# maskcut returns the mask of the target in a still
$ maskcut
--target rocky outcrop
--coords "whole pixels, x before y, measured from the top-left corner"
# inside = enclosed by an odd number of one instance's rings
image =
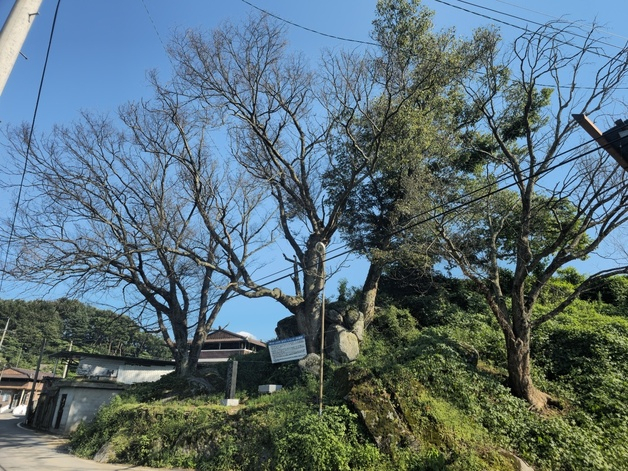
[[[346,363],[354,361],[359,354],[360,348],[360,343],[364,337],[364,316],[359,310],[352,308],[347,308],[343,309],[332,305],[328,309],[326,313],[326,336],[325,340],[326,348],[326,354],[333,360],[340,363]]]
[[[358,309],[335,306],[333,304],[327,307],[325,317],[325,353],[327,357],[339,363],[348,363],[357,359],[360,351],[360,344],[364,338],[365,324],[364,315]],[[283,339],[293,337],[300,335],[295,316],[289,316],[279,321],[275,330],[278,338]]]

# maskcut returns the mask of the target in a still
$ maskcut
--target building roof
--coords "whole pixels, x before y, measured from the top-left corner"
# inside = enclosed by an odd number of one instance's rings
[[[220,329],[209,332],[206,337],[205,343],[216,343],[228,341],[247,341],[249,344],[254,345],[261,347],[266,348],[266,344],[265,343],[251,337],[229,331],[228,330],[219,328]]]
[[[10,367],[2,371],[2,379],[21,380],[34,380],[36,370]],[[40,371],[37,376],[37,380],[40,381],[44,379],[53,377],[53,373],[49,372],[44,372]]]
[[[50,356],[59,358],[72,359],[90,358],[120,361],[125,364],[145,366],[170,366],[174,364],[173,360],[152,359],[132,357],[108,355],[90,353],[71,351],[62,351]]]

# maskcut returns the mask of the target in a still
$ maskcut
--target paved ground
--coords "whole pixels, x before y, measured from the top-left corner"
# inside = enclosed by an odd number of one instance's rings
[[[47,434],[36,432],[19,426],[23,419],[14,418],[10,413],[0,414],[0,471],[121,471],[125,470],[146,471],[155,471],[151,468],[145,468],[128,465],[104,464],[78,458],[67,453],[66,440]]]

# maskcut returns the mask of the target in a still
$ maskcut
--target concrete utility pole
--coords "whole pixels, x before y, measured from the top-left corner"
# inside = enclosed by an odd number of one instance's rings
[[[615,126],[603,133],[596,126],[585,114],[573,114],[572,116],[581,127],[605,150],[611,155],[624,170],[628,170],[628,121],[617,120]]]
[[[10,318],[8,318],[5,325],[2,335],[2,336],[0,339],[0,349],[1,349],[7,332],[10,320]]]
[[[42,0],[16,0],[11,11],[0,32],[0,96],[6,83],[24,43],[34,19],[38,13]]]

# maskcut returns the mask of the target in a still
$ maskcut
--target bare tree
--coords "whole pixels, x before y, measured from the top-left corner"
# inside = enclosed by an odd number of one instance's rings
[[[517,397],[525,398],[536,410],[546,407],[549,397],[534,386],[531,374],[530,349],[533,332],[538,326],[559,314],[584,291],[603,278],[628,271],[619,261],[616,266],[592,275],[547,312],[539,313],[535,308],[540,295],[557,270],[575,260],[582,260],[596,251],[607,237],[628,220],[628,186],[625,174],[606,153],[590,145],[574,146],[580,129],[571,118],[572,113],[594,114],[612,103],[614,91],[625,81],[628,70],[627,49],[608,56],[599,47],[595,29],[584,32],[572,25],[552,24],[524,34],[515,41],[514,48],[501,55],[497,42],[479,64],[472,79],[465,83],[470,112],[479,118],[474,127],[468,127],[461,152],[482,156],[485,171],[478,171],[468,184],[467,191],[473,190],[464,209],[440,217],[438,229],[444,241],[444,255],[470,279],[484,296],[505,337],[510,388]],[[501,277],[506,270],[512,270],[512,279],[507,281]]]
[[[281,233],[293,253],[284,255],[293,265],[294,293],[290,294],[258,284],[251,276],[247,265],[239,261],[235,269],[242,279],[233,290],[250,298],[273,297],[295,316],[299,332],[305,335],[308,351],[318,351],[320,328],[320,293],[326,278],[317,247],[320,243],[328,245],[337,231],[350,194],[377,160],[383,131],[411,93],[406,87],[409,70],[392,63],[391,56],[368,51],[325,55],[318,69],[310,68],[302,56],[288,53],[282,27],[263,16],[251,18],[240,27],[228,24],[206,35],[197,31],[189,31],[177,38],[171,47],[171,56],[178,65],[177,81],[170,88],[216,119],[222,120],[230,133],[232,155],[249,174],[268,189],[276,205]],[[323,178],[334,171],[342,189],[331,197],[323,185]],[[371,137],[365,141],[360,134],[366,126]],[[337,157],[339,152],[348,156],[340,166]]]
[[[51,135],[30,142],[28,177],[14,230],[11,261],[6,270],[16,278],[40,284],[68,286],[72,296],[104,292],[123,297],[125,306],[140,305],[152,312],[175,361],[178,374],[187,375],[196,368],[202,344],[222,306],[234,293],[228,265],[233,253],[247,261],[250,246],[260,247],[270,238],[263,234],[265,219],[251,216],[263,196],[255,184],[212,158],[208,151],[206,125],[188,115],[173,101],[158,93],[154,102],[131,104],[121,109],[118,117],[125,126],[116,125],[112,119],[85,114],[77,124],[55,128]],[[28,128],[9,130],[10,151],[16,160],[24,159],[28,145]],[[204,192],[202,200],[194,197],[194,185],[186,169],[190,161],[199,169],[203,187],[212,190]],[[211,219],[213,232],[207,230],[206,219]],[[5,238],[10,226],[8,221],[4,228]]]

